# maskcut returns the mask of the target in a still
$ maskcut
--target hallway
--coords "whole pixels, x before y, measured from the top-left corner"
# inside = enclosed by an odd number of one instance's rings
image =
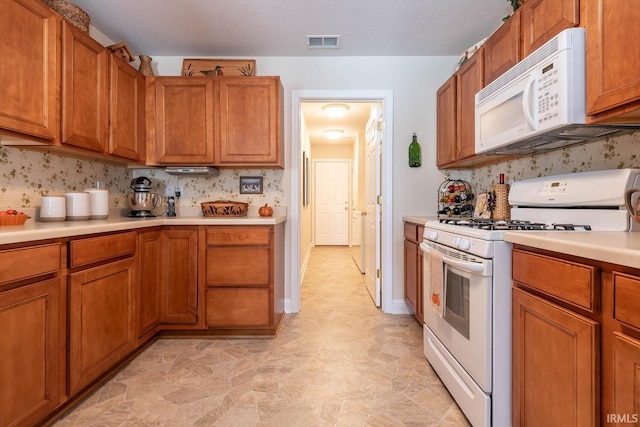
[[[55,425],[60,426],[284,426],[465,426],[469,425],[422,354],[422,330],[412,317],[403,315],[386,315],[374,306],[364,286],[363,277],[358,270],[347,247],[316,247],[312,253],[302,287],[302,306],[300,314],[287,314],[277,339],[191,339],[159,340]]]

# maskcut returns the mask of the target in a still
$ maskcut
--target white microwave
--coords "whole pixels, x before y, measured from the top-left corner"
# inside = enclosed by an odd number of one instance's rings
[[[477,93],[475,99],[475,153],[500,154],[529,154],[537,152],[548,151],[599,138],[622,130],[609,126],[585,126],[586,115],[585,110],[585,28],[569,28],[560,33]]]

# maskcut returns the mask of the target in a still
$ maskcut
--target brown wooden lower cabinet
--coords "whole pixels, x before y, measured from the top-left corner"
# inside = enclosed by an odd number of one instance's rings
[[[161,300],[160,319],[162,323],[179,324],[195,324],[197,320],[197,256],[198,246],[197,242],[198,234],[197,227],[168,227],[163,229],[162,234],[161,254],[162,260]]]
[[[640,310],[640,270],[514,244],[513,271],[513,340],[512,344],[513,426],[567,425],[582,426],[609,426],[638,425],[640,421]]]
[[[599,354],[598,323],[518,289],[513,289],[513,376],[512,380],[513,394],[513,426],[573,426],[596,425],[599,414],[599,380],[598,376]]]
[[[405,237],[404,244],[404,280],[405,302],[412,311],[414,316],[421,325],[424,321],[423,306],[423,279],[422,275],[423,269],[423,256],[419,246],[424,230],[424,226],[411,223],[404,223],[404,230]]]
[[[139,338],[151,333],[160,323],[160,292],[162,276],[162,232],[159,228],[148,231],[143,231],[138,233],[138,323],[137,333]]]
[[[0,426],[28,426],[35,425],[58,406],[64,393],[64,372],[61,372],[61,352],[64,348],[64,315],[62,317],[64,286],[60,278],[54,278],[0,293],[0,322],[2,333],[0,344],[0,410]]]
[[[234,330],[241,334],[243,330],[258,331],[271,334],[276,332],[284,313],[283,272],[283,224],[272,226],[212,226],[201,229],[201,249],[204,253],[203,271],[206,291],[205,306],[206,327],[210,329]]]
[[[137,343],[137,265],[135,257],[137,240],[135,231],[74,239],[69,242],[69,266],[77,266],[68,276],[69,296],[69,395],[77,393],[105,373],[133,351]]]
[[[99,234],[40,242],[0,246],[0,330],[0,426],[31,426],[50,422],[89,392],[160,332],[171,329],[171,334],[275,336],[284,315],[284,223],[274,225],[228,226],[161,226],[132,231]]]

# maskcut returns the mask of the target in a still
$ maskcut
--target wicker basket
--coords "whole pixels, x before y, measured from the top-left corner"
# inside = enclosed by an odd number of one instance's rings
[[[89,33],[90,16],[83,10],[67,0],[42,0],[42,2],[55,11],[72,24],[84,32]]]
[[[210,202],[202,202],[201,204],[203,215],[206,217],[235,216],[246,216],[248,209],[248,203],[221,200]]]
[[[29,216],[23,213],[20,213],[16,215],[11,214],[5,215],[0,215],[0,226],[23,225],[29,217]]]
[[[495,207],[493,211],[493,219],[498,220],[510,220],[510,207],[508,203],[509,184],[493,184],[493,190],[495,194]]]

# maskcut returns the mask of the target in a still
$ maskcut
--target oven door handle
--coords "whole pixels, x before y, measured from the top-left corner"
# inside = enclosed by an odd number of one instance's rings
[[[451,258],[444,254],[442,254],[443,259],[443,263],[460,269],[461,270],[471,272],[483,272],[484,268],[483,264],[471,262],[462,261],[452,258]],[[421,241],[420,246],[421,251],[427,254],[432,251],[437,249],[430,248],[426,243],[422,242]]]

